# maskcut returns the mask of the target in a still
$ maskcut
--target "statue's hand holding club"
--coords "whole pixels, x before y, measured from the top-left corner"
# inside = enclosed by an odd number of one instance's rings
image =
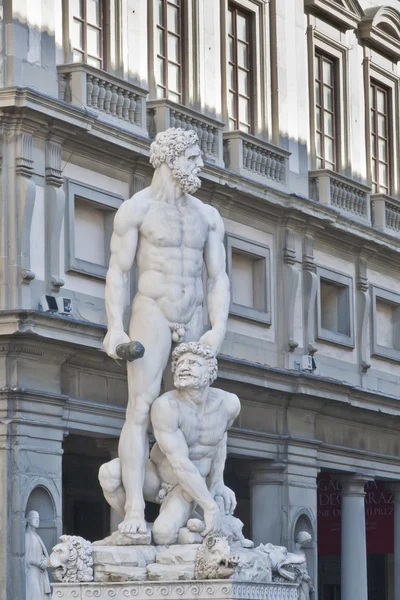
[[[109,330],[106,335],[103,342],[103,346],[107,354],[114,359],[122,359],[130,362],[142,357],[144,354],[145,349],[141,343],[137,341],[131,341],[128,335],[122,330]]]

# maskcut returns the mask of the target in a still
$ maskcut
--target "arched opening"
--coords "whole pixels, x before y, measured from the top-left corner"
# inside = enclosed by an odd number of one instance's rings
[[[51,552],[52,547],[57,543],[57,533],[56,522],[55,505],[52,496],[46,488],[42,486],[37,486],[32,491],[28,499],[25,514],[26,516],[30,510],[34,510],[39,513],[40,521],[40,525],[37,531],[44,543],[48,552]]]
[[[294,539],[295,541],[299,533],[304,531],[310,534],[313,540],[304,548],[307,564],[307,569],[315,587],[318,579],[316,578],[317,572],[317,558],[316,545],[315,532],[310,518],[306,513],[300,514],[295,523],[294,532]]]

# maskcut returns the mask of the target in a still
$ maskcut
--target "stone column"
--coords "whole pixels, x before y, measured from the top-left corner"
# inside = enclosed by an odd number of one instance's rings
[[[281,532],[282,526],[280,517],[282,504],[282,486],[284,479],[284,474],[285,464],[268,461],[260,461],[252,463],[250,484],[251,492],[251,521],[252,539],[256,546],[262,543],[270,542],[277,545],[281,544]]]
[[[394,583],[394,600],[400,600],[400,482],[392,482],[387,487],[393,492],[394,514]]]
[[[355,475],[341,478],[342,490],[341,543],[341,600],[368,600],[367,571],[366,536],[365,509],[365,494],[364,487],[368,479]]]

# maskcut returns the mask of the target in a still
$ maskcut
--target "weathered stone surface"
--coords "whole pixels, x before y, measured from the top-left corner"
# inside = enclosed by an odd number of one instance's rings
[[[156,558],[156,563],[165,565],[188,564],[195,564],[198,549],[201,544],[189,544],[185,545],[173,545],[169,547],[163,551],[157,553]]]
[[[166,581],[187,580],[194,579],[194,573],[195,567],[194,563],[176,564],[165,564],[155,563],[147,566],[147,573],[149,581]]]
[[[179,530],[178,537],[178,544],[201,544],[203,539],[200,533],[195,532],[190,530],[186,527],[184,527]]]
[[[101,540],[93,542],[92,546],[128,546],[147,545],[151,545],[151,530],[144,534],[140,533],[133,534],[123,533],[116,531],[109,536]]]
[[[141,546],[97,546],[93,547],[93,560],[95,569],[97,565],[123,565],[135,567],[144,567],[148,564],[155,561],[157,551],[155,546],[147,545]]]
[[[143,581],[147,579],[147,572],[146,567],[137,567],[117,565],[113,566],[109,565],[97,565],[95,568],[95,582],[115,582],[138,581]]]

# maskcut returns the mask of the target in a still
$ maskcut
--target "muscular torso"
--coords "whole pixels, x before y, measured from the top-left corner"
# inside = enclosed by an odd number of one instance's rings
[[[139,273],[138,294],[155,300],[169,322],[187,324],[190,320],[196,308],[202,304],[203,296],[202,274],[203,264],[203,251],[209,231],[209,224],[200,202],[186,195],[187,201],[179,206],[149,199],[149,208],[140,226],[136,260]]]
[[[211,465],[219,444],[230,426],[234,417],[230,400],[233,395],[211,387],[203,415],[203,410],[178,400],[174,400],[175,391],[170,392],[159,398],[156,402],[168,403],[168,410],[177,411],[179,418],[179,428],[186,440],[190,459],[196,466],[203,477],[207,477],[210,471]],[[174,484],[178,482],[166,458],[156,442],[151,451],[151,459],[157,465],[160,476],[164,482]]]

